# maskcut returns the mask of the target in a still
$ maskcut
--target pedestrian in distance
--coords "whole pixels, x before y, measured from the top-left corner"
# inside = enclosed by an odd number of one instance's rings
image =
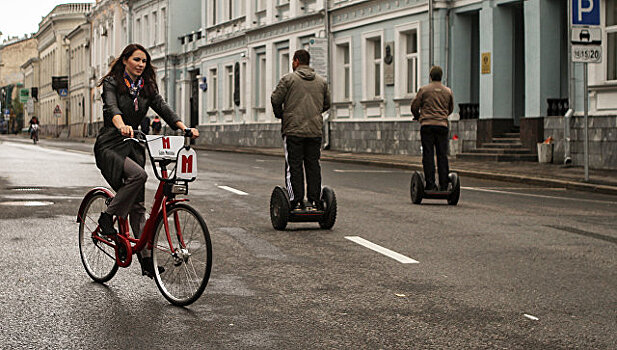
[[[322,113],[330,109],[330,93],[325,79],[316,73],[310,66],[310,53],[305,50],[297,50],[294,54],[292,62],[293,72],[284,75],[280,80],[271,96],[271,101],[275,117],[282,120],[282,132],[285,155],[285,180],[292,210],[304,210],[306,206],[304,202],[304,174],[306,174],[308,209],[312,208],[321,210],[321,179],[320,158],[323,128],[323,120]]]
[[[443,72],[440,66],[433,66],[430,70],[430,83],[420,88],[411,104],[411,111],[415,119],[420,121],[421,125],[420,129],[422,149],[422,161],[426,183],[425,190],[432,191],[437,189],[435,182],[435,152],[436,152],[438,172],[439,176],[439,191],[447,191],[449,179],[448,180],[449,168],[447,155],[448,145],[448,136],[449,132],[448,123],[448,116],[452,113],[454,104],[452,91],[441,83]]]
[[[152,130],[154,135],[158,135],[161,133],[162,125],[160,118],[159,119],[158,115],[155,115],[151,123]]]
[[[129,44],[112,64],[108,73],[98,82],[98,86],[102,86],[103,114],[104,124],[100,130],[94,146],[96,164],[105,179],[117,193],[98,220],[102,235],[111,236],[118,234],[113,225],[113,215],[125,218],[129,215],[129,221],[135,237],[139,238],[145,223],[144,191],[147,174],[144,169],[145,161],[145,150],[136,142],[125,142],[125,138],[132,138],[135,130],[142,122],[150,108],[162,117],[174,130],[179,129],[184,130],[188,129],[159,94],[154,70],[149,53],[143,46],[136,44]],[[151,256],[138,255],[142,268],[142,273],[152,278],[154,272]],[[192,128],[193,138],[199,137],[198,129]]]

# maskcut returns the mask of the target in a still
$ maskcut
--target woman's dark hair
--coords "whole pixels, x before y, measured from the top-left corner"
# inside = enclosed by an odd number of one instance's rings
[[[109,72],[99,80],[97,86],[101,86],[107,77],[113,77],[117,83],[118,89],[124,93],[128,93],[128,89],[124,82],[125,64],[122,62],[129,59],[133,54],[137,50],[144,52],[147,59],[145,68],[141,76],[144,80],[144,85],[143,92],[145,96],[150,96],[155,95],[158,91],[156,80],[156,74],[151,63],[151,58],[149,53],[142,45],[136,44],[130,44],[125,47],[120,56],[115,59],[111,64]]]

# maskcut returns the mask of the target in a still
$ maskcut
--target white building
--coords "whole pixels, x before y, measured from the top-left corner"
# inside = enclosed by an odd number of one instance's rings
[[[84,22],[69,33],[66,37],[69,43],[69,107],[68,111],[69,121],[69,135],[77,137],[82,137],[91,134],[88,129],[92,121],[92,115],[90,107],[91,103],[91,90],[90,86],[93,81],[91,74],[92,71],[90,62],[91,58],[90,51],[91,34],[90,32],[91,26],[89,22]]]

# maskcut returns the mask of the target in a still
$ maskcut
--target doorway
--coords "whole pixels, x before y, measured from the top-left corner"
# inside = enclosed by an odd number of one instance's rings
[[[198,77],[200,73],[199,69],[190,71],[190,83],[191,85],[189,102],[190,116],[190,126],[191,128],[199,126],[199,81]]]

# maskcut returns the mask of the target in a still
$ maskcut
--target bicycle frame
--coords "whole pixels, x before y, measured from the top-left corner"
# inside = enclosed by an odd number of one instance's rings
[[[162,213],[163,223],[167,240],[169,245],[170,253],[176,250],[172,241],[167,216],[167,208],[175,203],[189,201],[185,198],[181,199],[175,199],[175,193],[171,190],[166,190],[166,186],[172,186],[178,181],[174,178],[169,179],[166,166],[172,163],[172,161],[166,160],[155,160],[150,152],[149,148],[146,147],[152,165],[156,176],[160,181],[154,197],[154,202],[150,211],[150,215],[145,224],[139,239],[131,237],[128,220],[123,218],[116,218],[119,225],[119,233],[110,240],[105,237],[98,234],[100,229],[98,226],[92,234],[92,238],[115,249],[116,254],[115,258],[119,267],[129,267],[132,261],[132,255],[143,250],[144,248],[153,249],[152,241],[154,236],[158,216]],[[80,207],[77,222],[81,221],[85,204],[88,198],[101,191],[113,198],[113,194],[108,189],[99,187],[91,190],[86,196]],[[176,213],[174,218],[176,232],[182,249],[186,248],[178,218]],[[124,260],[120,259],[119,249],[125,249],[126,258]],[[179,180],[185,182],[185,194],[188,194],[188,182],[194,181],[194,177],[192,180]],[[185,149],[190,147],[190,137],[185,137]],[[161,174],[159,177],[156,163],[159,163]],[[136,140],[139,142],[146,142],[148,141]],[[176,161],[176,168],[178,167],[177,160]]]

